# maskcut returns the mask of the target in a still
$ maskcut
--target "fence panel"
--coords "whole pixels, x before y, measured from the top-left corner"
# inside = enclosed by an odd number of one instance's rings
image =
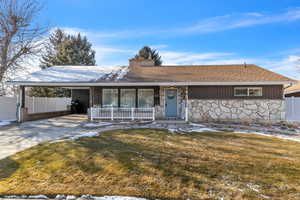
[[[286,120],[289,121],[299,121],[300,123],[300,97],[290,97],[285,99],[286,111]]]
[[[12,121],[16,120],[17,108],[17,97],[0,97],[0,121]]]
[[[53,112],[60,111],[66,111],[71,103],[71,98],[58,98],[60,97],[55,98],[37,97],[26,97],[25,101],[25,105],[28,109],[28,113],[32,114],[37,113]]]

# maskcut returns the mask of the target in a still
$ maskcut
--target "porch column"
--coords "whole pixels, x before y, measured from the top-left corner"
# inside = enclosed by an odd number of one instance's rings
[[[24,116],[26,111],[25,106],[25,86],[19,86],[18,90],[17,107],[17,121],[20,122],[24,121]]]
[[[94,105],[94,87],[89,87],[89,107],[87,112],[88,114],[88,118],[92,120],[93,120],[92,111],[92,109]]]
[[[94,106],[94,87],[90,87],[89,90],[89,106],[90,108]]]
[[[189,90],[188,85],[185,90],[186,90],[185,95],[185,121],[188,122],[188,114],[189,110],[188,105],[188,88]]]

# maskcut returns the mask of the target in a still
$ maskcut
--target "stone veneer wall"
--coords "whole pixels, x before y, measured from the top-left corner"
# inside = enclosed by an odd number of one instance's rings
[[[160,93],[160,105],[156,105],[155,108],[155,109],[156,115],[155,113],[156,119],[165,119],[165,89],[170,88],[175,88],[173,87],[162,86],[161,85],[159,95]],[[178,89],[177,97],[177,101],[178,105],[177,108],[177,112],[178,118],[180,118],[185,115],[184,114],[183,111],[184,113],[185,96],[187,91],[187,87],[176,87],[177,91]]]
[[[270,121],[274,122],[278,121],[285,120],[285,105],[284,100],[243,100],[237,99],[235,100],[188,100],[189,116],[189,121],[218,121],[216,120],[225,121],[249,121]]]

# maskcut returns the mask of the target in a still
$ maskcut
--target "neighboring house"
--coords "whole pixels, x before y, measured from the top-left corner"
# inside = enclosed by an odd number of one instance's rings
[[[89,113],[93,119],[150,119],[198,121],[217,120],[242,120],[279,121],[285,119],[285,108],[283,96],[284,85],[293,84],[293,80],[255,65],[246,64],[238,65],[214,65],[168,66],[154,66],[154,61],[137,57],[129,60],[129,66],[123,67],[72,66],[56,66],[32,74],[25,79],[15,80],[10,83],[20,86],[20,121],[25,120],[21,118],[26,114],[26,106],[24,100],[25,87],[40,86],[52,86],[66,87],[72,89],[72,98],[85,102],[87,108],[91,108]]]
[[[286,88],[284,92],[286,98],[287,97],[300,97],[300,82],[299,80],[296,84]]]

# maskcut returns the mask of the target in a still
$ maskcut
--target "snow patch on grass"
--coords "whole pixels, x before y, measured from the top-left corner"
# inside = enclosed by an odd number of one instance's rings
[[[102,196],[102,197],[87,195],[83,195],[82,194],[81,199],[102,200],[148,200],[144,198],[131,197],[129,196]],[[43,195],[33,195],[29,196],[23,195],[11,195],[7,196],[4,196],[4,198],[13,199],[49,199],[47,196]],[[64,200],[75,200],[80,198],[73,195],[69,195],[65,196],[66,195],[56,195],[55,199]]]
[[[98,123],[88,123],[83,126],[88,127],[99,127],[108,126],[112,125],[112,123],[106,122],[100,122]]]
[[[189,125],[194,126],[201,127],[205,127],[205,125],[196,123],[189,123]]]
[[[222,132],[220,131],[215,129],[204,127],[202,128],[193,128],[188,131],[189,132]]]
[[[168,131],[172,133],[174,133],[178,131],[178,129],[173,128],[169,128]]]
[[[29,198],[27,199],[48,199],[48,197],[44,195],[32,195],[27,197]]]
[[[89,137],[98,136],[99,135],[98,132],[88,132],[86,133],[85,133],[77,135],[70,137],[71,140],[76,140],[82,137]]]

